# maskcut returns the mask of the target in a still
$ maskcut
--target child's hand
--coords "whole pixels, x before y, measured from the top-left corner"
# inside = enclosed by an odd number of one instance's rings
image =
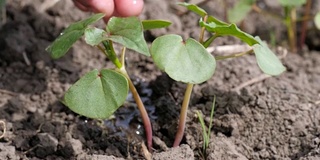
[[[115,16],[126,17],[131,16],[135,16],[139,15],[142,11],[144,3],[143,0],[73,0],[74,4],[80,9],[84,11],[90,11],[98,13],[105,13],[106,15],[107,16],[103,19],[107,22],[108,21],[110,17]]]

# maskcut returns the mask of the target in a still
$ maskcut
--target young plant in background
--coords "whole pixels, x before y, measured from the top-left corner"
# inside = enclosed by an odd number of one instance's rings
[[[197,115],[203,131],[203,147],[202,154],[205,160],[207,156],[207,155],[206,151],[209,146],[211,132],[213,119],[214,109],[215,108],[216,96],[214,96],[213,102],[210,114],[209,125],[210,126],[206,127],[203,116],[202,115],[199,111],[196,111]]]
[[[160,69],[164,71],[173,79],[187,84],[184,98],[181,109],[178,129],[173,146],[175,147],[179,145],[183,137],[187,115],[187,111],[193,87],[196,84],[200,84],[211,78],[216,68],[216,60],[221,60],[229,58],[233,58],[245,55],[254,52],[256,56],[257,62],[262,71],[270,75],[278,75],[285,71],[285,68],[277,57],[259,37],[254,37],[242,31],[234,24],[229,24],[219,20],[212,16],[208,15],[206,11],[196,5],[185,3],[178,3],[189,10],[197,14],[201,17],[199,24],[201,26],[201,30],[198,41],[192,38],[188,38],[185,42],[179,35],[166,35],[156,38],[152,44],[151,49],[151,54],[155,63]],[[253,47],[253,49],[245,53],[215,57],[210,54],[206,49],[216,38],[223,36],[234,36]],[[212,34],[208,39],[204,39],[205,32],[208,32]]]
[[[128,90],[130,89],[139,109],[146,132],[147,141],[147,145],[150,151],[152,144],[152,127],[148,115],[139,95],[130,78],[126,71],[124,59],[126,47],[146,56],[150,56],[149,49],[143,35],[143,30],[166,27],[171,24],[170,22],[158,20],[148,21],[140,21],[137,17],[121,18],[114,17],[109,20],[105,30],[92,27],[90,25],[103,18],[105,14],[97,14],[85,20],[73,24],[64,30],[61,34],[47,49],[53,59],[57,59],[65,55],[75,42],[83,36],[84,36],[87,44],[97,47],[102,53],[106,55],[115,66],[115,69],[101,69],[100,71],[96,69],[86,74],[72,86],[69,89],[66,93],[62,102],[73,111],[79,114],[90,118],[101,119],[105,119],[110,117],[125,101],[128,94]],[[121,55],[121,58],[119,59],[113,47],[114,42],[124,45]]]
[[[320,30],[320,11],[319,11],[314,18],[314,20],[315,26],[318,27],[316,28]]]
[[[298,45],[300,50],[303,45],[305,40],[305,38],[307,27],[307,22],[312,19],[314,19],[309,17],[313,17],[310,13],[310,9],[312,4],[312,0],[279,0],[279,4],[283,7],[284,11],[284,17],[279,16],[279,14],[276,14],[268,12],[262,9],[256,5],[256,0],[239,0],[234,6],[234,7],[228,10],[228,20],[233,23],[237,23],[242,21],[247,15],[251,10],[252,10],[264,15],[270,16],[278,20],[279,20],[286,26],[287,30],[287,34],[289,42],[289,47],[292,52],[296,52],[297,50],[297,33],[296,26],[297,22],[304,22],[302,23],[301,34],[300,39]],[[301,17],[301,18],[297,16],[297,8],[301,6],[305,4],[304,15],[305,16]]]

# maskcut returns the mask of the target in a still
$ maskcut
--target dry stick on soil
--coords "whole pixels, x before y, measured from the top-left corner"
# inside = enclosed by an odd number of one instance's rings
[[[27,52],[23,52],[22,54],[26,64],[28,65],[26,66],[30,66],[31,64],[29,59],[26,53]]]
[[[2,124],[3,130],[3,132],[1,136],[0,134],[0,139],[1,139],[5,136],[6,132],[6,123],[2,120],[0,120],[0,124]]]
[[[7,90],[1,89],[0,88],[0,93],[1,93],[13,96],[17,96],[18,94]]]
[[[271,77],[270,75],[263,74],[259,76],[254,78],[239,85],[239,86],[232,89],[230,90],[233,91],[237,92],[239,91],[243,88],[245,87],[253,84],[264,80]]]

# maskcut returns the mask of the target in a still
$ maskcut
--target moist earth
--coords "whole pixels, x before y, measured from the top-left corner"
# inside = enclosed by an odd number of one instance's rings
[[[141,95],[153,124],[154,138],[153,159],[240,159],[290,159],[313,160],[320,159],[320,53],[316,50],[309,50],[307,44],[302,53],[294,54],[279,46],[273,49],[287,68],[286,72],[276,77],[265,76],[259,69],[253,55],[218,62],[214,76],[206,82],[195,86],[188,113],[186,129],[181,147],[171,148],[175,136],[181,103],[186,85],[182,83],[174,81],[155,67],[151,59],[130,51],[127,54],[127,69]],[[73,22],[86,18],[90,15],[80,11],[74,7],[71,1],[61,1],[57,2],[40,0],[7,0],[7,21],[0,30],[0,127],[4,135],[0,141],[0,159],[45,159],[49,160],[64,159],[144,159],[147,153],[144,144],[144,129],[136,106],[129,93],[127,101],[110,119],[103,121],[88,119],[72,112],[60,102],[65,91],[78,79],[87,72],[96,68],[112,67],[111,63],[96,49],[87,45],[81,40],[75,44],[66,56],[58,60],[51,59],[45,48],[60,34],[63,29]],[[200,30],[197,24],[198,18],[194,13],[189,13],[175,5],[176,1],[147,0],[141,19],[166,19],[172,21],[173,25],[166,29],[153,30],[145,33],[149,43],[157,37],[164,34],[175,33],[186,38],[190,37],[197,38]],[[246,23],[243,29],[252,34],[261,36],[268,41],[270,30],[274,30],[280,45],[285,39],[285,27],[277,22],[253,13],[245,19]],[[202,113],[206,124],[210,123],[210,112],[215,105],[212,131],[208,148],[203,153],[203,132],[196,111]],[[202,5],[208,12],[222,19],[225,17],[221,1],[209,1]],[[233,53],[239,52],[239,47],[233,45],[242,43],[231,37],[217,39],[214,44],[217,48],[211,53],[218,56],[217,46],[230,46]],[[316,39],[317,35],[312,33],[307,39]],[[269,3],[265,3],[272,9],[280,9]],[[229,0],[228,3],[233,4],[234,1]],[[98,26],[103,27],[102,21]],[[216,103],[212,104],[215,96]]]

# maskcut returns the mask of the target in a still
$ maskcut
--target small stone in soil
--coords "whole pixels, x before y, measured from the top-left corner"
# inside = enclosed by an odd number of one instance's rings
[[[46,157],[46,156],[54,153],[57,149],[58,144],[58,140],[54,137],[47,133],[41,133],[36,136],[39,138],[39,148],[38,146],[35,152],[37,157],[42,158]]]

